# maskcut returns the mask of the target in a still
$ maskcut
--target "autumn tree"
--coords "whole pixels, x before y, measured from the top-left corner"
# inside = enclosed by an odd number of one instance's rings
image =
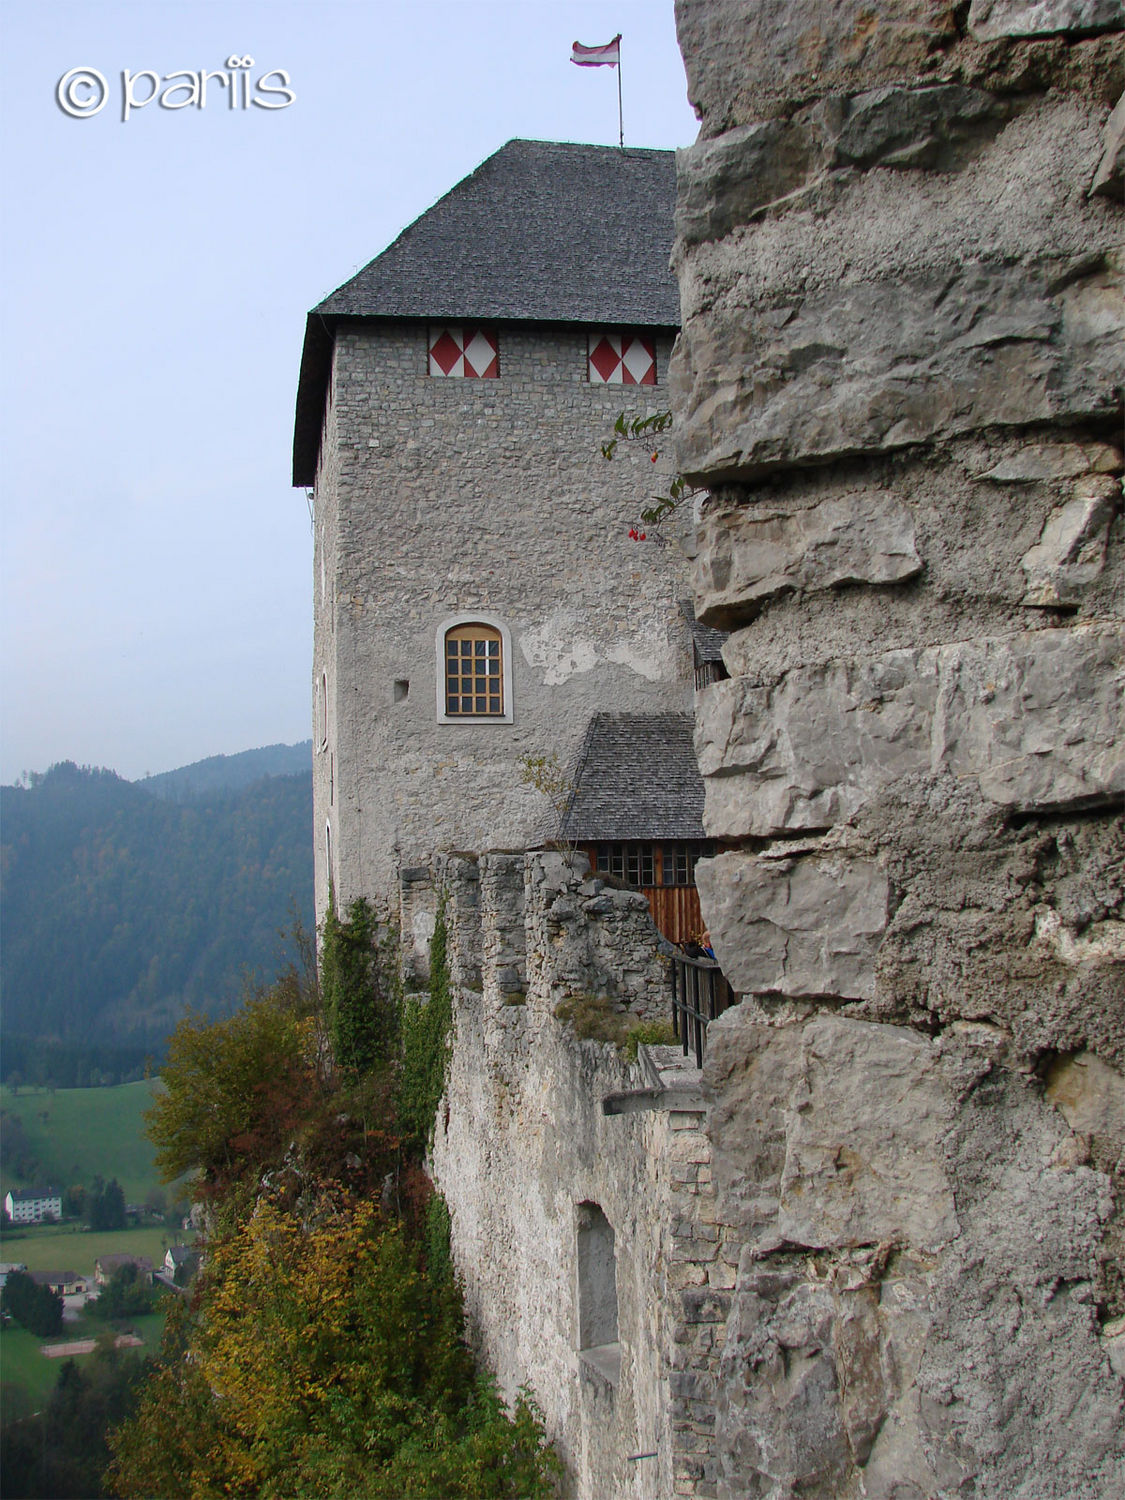
[[[313,1019],[269,992],[253,996],[229,1020],[207,1023],[191,1015],[180,1022],[169,1040],[167,1061],[160,1072],[164,1088],[145,1115],[148,1133],[156,1148],[155,1162],[164,1180],[169,1183],[186,1173],[199,1173],[201,1190],[210,1195],[278,1158],[305,1116],[309,1101],[320,1093]]]
[[[190,1358],[169,1362],[146,1393],[137,1416],[116,1435],[113,1485],[123,1500],[150,1496],[271,1495],[365,1497],[381,1500],[411,1496],[528,1497],[548,1495],[555,1462],[526,1403],[510,1418],[473,1366],[463,1339],[460,1296],[451,1277],[434,1278],[402,1225],[383,1216],[371,1203],[343,1204],[327,1194],[308,1225],[264,1200],[237,1232],[215,1247],[206,1269],[206,1310],[189,1335]]]

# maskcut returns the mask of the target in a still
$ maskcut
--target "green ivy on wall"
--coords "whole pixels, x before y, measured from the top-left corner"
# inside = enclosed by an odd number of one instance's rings
[[[331,901],[322,927],[321,982],[323,1002],[337,1066],[348,1075],[365,1074],[386,1068],[395,1055],[399,1023],[396,986],[389,975],[394,966],[389,960],[373,908],[367,898],[358,898],[349,905],[345,919],[338,916]]]
[[[443,899],[439,904],[430,949],[430,983],[428,999],[409,995],[403,1004],[401,1059],[397,1114],[404,1145],[424,1152],[431,1142],[439,1102],[444,1088],[446,1068],[451,1047],[452,993],[448,967],[445,904]]]

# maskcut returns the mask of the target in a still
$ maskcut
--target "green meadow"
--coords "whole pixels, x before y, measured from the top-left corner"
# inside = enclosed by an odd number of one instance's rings
[[[15,1094],[9,1087],[0,1087],[0,1104],[5,1122],[17,1118],[40,1167],[33,1181],[15,1177],[6,1169],[0,1171],[0,1196],[10,1188],[52,1185],[62,1189],[75,1184],[89,1184],[96,1175],[119,1181],[128,1202],[142,1202],[149,1192],[161,1184],[153,1162],[153,1148],[144,1133],[143,1111],[151,1104],[155,1084],[144,1080],[114,1087],[75,1089],[20,1088]]]
[[[142,1081],[114,1087],[77,1089],[0,1088],[4,1126],[17,1119],[40,1169],[30,1181],[7,1170],[0,1173],[0,1193],[17,1187],[89,1185],[97,1175],[120,1182],[127,1201],[142,1203],[152,1190],[162,1185],[153,1162],[153,1148],[144,1133],[143,1112],[152,1101],[154,1084]],[[31,1271],[71,1271],[92,1278],[97,1257],[114,1251],[147,1256],[158,1266],[168,1246],[192,1236],[158,1225],[95,1233],[74,1222],[11,1229],[0,1237],[0,1261],[25,1264]],[[42,1343],[94,1337],[105,1328],[98,1320],[82,1318],[66,1322],[59,1338],[45,1341],[12,1323],[0,1330],[0,1378],[5,1422],[40,1408],[56,1382],[63,1361],[42,1355]],[[150,1353],[157,1349],[165,1315],[161,1312],[130,1320]],[[173,1188],[166,1189],[169,1201],[177,1195]]]
[[[14,1324],[0,1328],[0,1388],[5,1423],[39,1410],[54,1388],[64,1361],[58,1358],[50,1358],[41,1353],[42,1345],[96,1337],[105,1331],[106,1325],[91,1317],[66,1322],[61,1334],[47,1341]],[[137,1353],[151,1355],[158,1351],[166,1313],[167,1297],[158,1311],[129,1319],[129,1328],[143,1339],[143,1346]],[[89,1359],[89,1355],[73,1356],[79,1365]]]
[[[158,1226],[134,1228],[96,1233],[85,1230],[81,1224],[67,1224],[34,1226],[23,1232],[5,1233],[0,1241],[0,1259],[6,1262],[24,1263],[30,1271],[72,1271],[88,1277],[93,1277],[95,1259],[103,1254],[122,1253],[149,1257],[156,1268],[169,1246],[194,1236]]]

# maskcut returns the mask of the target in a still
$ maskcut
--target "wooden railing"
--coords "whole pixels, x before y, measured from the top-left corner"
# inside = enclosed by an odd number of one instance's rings
[[[708,1024],[738,1000],[716,961],[703,957],[697,959],[678,952],[672,959],[672,1024],[685,1056],[694,1049],[697,1066],[701,1067]]]

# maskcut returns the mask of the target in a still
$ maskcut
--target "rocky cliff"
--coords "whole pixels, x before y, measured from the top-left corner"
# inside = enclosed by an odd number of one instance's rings
[[[697,617],[732,632],[724,653],[731,677],[700,695],[696,747],[707,782],[707,832],[729,846],[697,874],[717,955],[745,1002],[712,1027],[705,1072],[717,1204],[746,1240],[724,1322],[713,1444],[697,1492],[722,1496],[1103,1497],[1125,1490],[1125,874],[1123,734],[1122,317],[1123,7],[1119,0],[837,0],[679,0],[676,17],[701,139],[680,155],[676,253],[684,322],[670,377],[682,470],[709,489],[694,562]]]

